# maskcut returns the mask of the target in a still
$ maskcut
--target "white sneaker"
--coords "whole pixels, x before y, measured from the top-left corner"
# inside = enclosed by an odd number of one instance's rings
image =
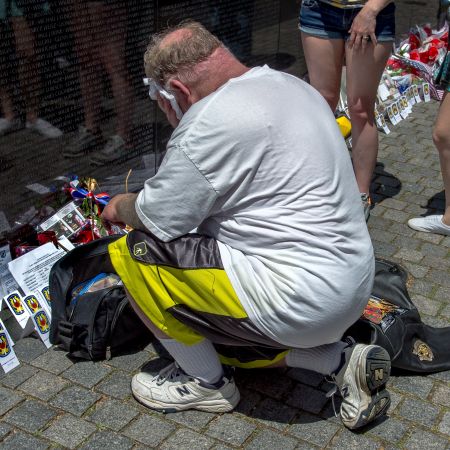
[[[141,372],[133,376],[131,386],[134,397],[140,402],[150,408],[167,413],[191,409],[213,412],[225,412],[233,410],[240,400],[240,395],[232,377],[223,376],[219,382],[211,385],[187,375],[176,363],[172,363],[160,371],[158,375]]]
[[[129,152],[126,147],[124,139],[119,135],[112,135],[108,140],[105,145],[103,149],[97,152],[92,154],[90,161],[92,165],[100,166],[111,163],[115,162],[119,162],[129,157]]]
[[[63,132],[58,128],[53,125],[44,119],[39,118],[34,122],[26,122],[26,128],[32,131],[34,131],[45,137],[54,139],[59,137],[63,135]]]
[[[11,120],[4,118],[0,118],[0,136],[3,136],[14,131],[19,129],[21,124],[19,119],[15,118]]]
[[[356,344],[352,342],[344,351],[345,362],[340,370],[332,378],[339,389],[343,399],[340,410],[341,421],[348,429],[356,429],[366,425],[386,413],[390,405],[390,396],[384,387],[390,375],[391,364],[389,355],[385,349],[375,345]]]
[[[408,222],[408,226],[413,229],[419,231],[430,233],[442,234],[443,235],[450,236],[450,227],[442,222],[443,215],[432,215],[424,217],[410,219]]]

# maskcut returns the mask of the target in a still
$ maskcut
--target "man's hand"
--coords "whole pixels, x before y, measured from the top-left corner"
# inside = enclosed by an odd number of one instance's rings
[[[104,209],[101,215],[102,220],[118,226],[123,227],[127,224],[135,228],[141,228],[136,226],[136,218],[139,224],[141,224],[140,220],[139,220],[135,211],[135,202],[138,194],[118,194],[110,200]]]
[[[176,116],[176,114],[168,100],[162,97],[158,94],[157,97],[157,102],[159,107],[165,114],[169,123],[170,123],[173,128],[177,127],[180,121],[179,120]]]

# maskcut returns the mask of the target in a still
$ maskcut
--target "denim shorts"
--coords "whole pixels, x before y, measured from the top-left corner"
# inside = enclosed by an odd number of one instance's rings
[[[353,8],[345,9],[336,7],[318,0],[303,0],[300,11],[300,23],[299,27],[301,31],[307,34],[321,38],[334,39],[348,39],[350,35],[348,32],[356,15],[360,12],[361,8]],[[378,41],[383,42],[393,41],[395,38],[395,3],[390,3],[377,15],[375,34]]]

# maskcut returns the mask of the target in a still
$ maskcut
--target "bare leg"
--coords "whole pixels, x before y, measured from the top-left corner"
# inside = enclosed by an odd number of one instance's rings
[[[109,6],[102,3],[92,3],[90,7],[91,17],[95,17],[96,23],[96,28],[98,35],[97,42],[99,42],[99,54],[102,64],[108,75],[111,82],[115,104],[116,118],[116,134],[120,135],[126,142],[129,138],[129,135],[131,123],[133,106],[132,90],[129,81],[125,58],[126,28],[126,11],[124,7],[119,5]],[[103,38],[108,35],[108,39]]]
[[[26,110],[26,118],[28,122],[35,122],[37,118],[39,99],[40,82],[35,50],[35,40],[33,32],[28,23],[24,17],[12,17],[11,21],[14,32],[16,52],[18,59],[18,68],[20,85],[25,102]]]
[[[439,152],[440,164],[444,184],[446,204],[445,205],[445,212],[442,220],[445,224],[450,226],[450,125],[450,96],[449,92],[446,92],[439,110],[438,116],[436,120],[433,132],[433,140]]]
[[[339,99],[341,77],[344,55],[344,40],[334,40],[324,39],[309,35],[302,32],[301,35],[303,48],[306,60],[311,85],[318,90],[327,101],[334,113],[337,106]]]
[[[353,50],[346,47],[347,79],[347,94],[349,110],[352,126],[352,156],[355,175],[360,192],[369,194],[371,178],[376,164],[378,149],[378,133],[374,116],[374,108],[378,85],[387,60],[391,51],[392,43],[380,43],[375,46],[371,44],[364,50]]]
[[[73,0],[71,4],[71,12],[70,10],[72,30],[74,34],[75,42],[75,48],[79,63],[80,84],[84,108],[85,122],[85,127],[93,133],[99,129],[101,102],[101,89],[102,85],[100,73],[100,61],[98,53],[98,49],[99,45],[94,36],[93,32],[95,24],[91,21],[90,13],[84,1],[78,0]],[[102,38],[108,40],[112,29],[109,33]]]
[[[10,94],[12,87],[8,86],[0,86],[0,98],[4,116],[7,120],[13,120],[15,117],[15,112],[11,95]]]

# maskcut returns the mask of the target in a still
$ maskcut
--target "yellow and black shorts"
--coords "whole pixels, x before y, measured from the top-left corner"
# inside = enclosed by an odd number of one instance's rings
[[[114,268],[123,281],[125,286],[141,311],[153,324],[170,337],[188,345],[196,344],[206,338],[213,342],[223,363],[240,367],[265,367],[280,361],[288,351],[281,345],[260,332],[249,319],[236,294],[223,267],[216,239],[197,234],[189,234],[169,242],[163,242],[150,234],[135,230],[127,235],[109,244],[108,251]]]

